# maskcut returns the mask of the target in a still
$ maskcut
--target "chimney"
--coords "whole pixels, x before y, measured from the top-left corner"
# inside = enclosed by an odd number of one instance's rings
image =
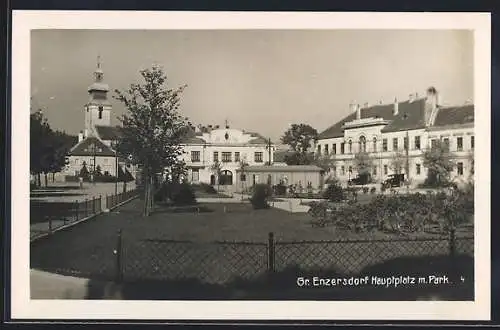
[[[368,108],[369,107],[369,103],[367,102],[364,103],[364,108]]]
[[[437,109],[439,105],[439,95],[437,90],[433,87],[429,87],[426,92],[425,111],[425,120],[426,126],[428,126],[432,125],[433,119],[434,118],[436,113],[437,113]]]
[[[379,105],[382,105],[383,104],[383,100],[379,100]]]
[[[418,93],[415,93],[415,100],[417,100],[419,96]]]
[[[83,131],[80,131],[78,135],[78,142],[79,142],[83,141],[84,137]]]
[[[414,94],[409,94],[409,101],[410,103],[414,101]]]
[[[399,110],[399,106],[397,98],[394,99],[394,103],[393,116],[399,115],[398,114]]]
[[[350,108],[350,112],[353,113],[357,111],[357,106],[355,102],[356,101],[352,101],[349,106]]]
[[[359,120],[361,119],[361,108],[359,104],[354,105],[356,106],[356,119]]]

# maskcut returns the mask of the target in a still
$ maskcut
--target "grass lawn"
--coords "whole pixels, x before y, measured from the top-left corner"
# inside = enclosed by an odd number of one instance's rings
[[[337,230],[333,227],[316,228],[311,226],[312,217],[303,213],[290,213],[279,209],[253,210],[249,203],[230,203],[224,204],[210,203],[200,204],[193,208],[174,208],[158,207],[152,216],[144,219],[141,214],[142,200],[135,200],[110,213],[99,216],[89,221],[56,233],[51,237],[38,240],[31,244],[31,267],[48,271],[85,277],[113,279],[117,271],[116,255],[112,252],[117,248],[118,230],[122,230],[122,244],[123,253],[122,266],[125,281],[139,280],[164,281],[178,279],[193,279],[207,283],[222,284],[237,278],[254,278],[265,273],[267,266],[267,241],[269,232],[274,232],[276,241],[275,266],[277,271],[283,271],[292,266],[299,266],[305,269],[330,269],[338,274],[362,272],[366,268],[401,257],[444,256],[448,253],[447,241],[403,242],[397,241],[395,236],[378,233],[359,234]],[[377,240],[385,239],[385,242],[343,243],[311,242],[299,244],[285,243],[292,241],[317,241],[338,239]],[[471,242],[463,249],[469,252]],[[252,242],[248,244],[229,243],[234,242]],[[404,267],[414,265],[410,260]],[[213,241],[226,241],[213,245]]]

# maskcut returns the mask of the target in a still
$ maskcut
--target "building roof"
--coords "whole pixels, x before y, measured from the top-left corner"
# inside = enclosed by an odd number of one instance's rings
[[[97,156],[115,156],[115,152],[111,148],[106,145],[99,139],[95,137],[88,137],[75,145],[70,151],[69,154],[71,156],[94,156],[94,154]],[[95,147],[95,154],[94,151],[94,145]]]
[[[381,130],[383,133],[417,129],[425,127],[425,116],[426,98],[422,98],[411,101],[398,102],[398,114],[393,116],[394,104],[377,105],[365,108],[361,108],[361,119],[373,117],[391,121]],[[441,126],[470,123],[474,121],[474,105],[465,105],[456,107],[439,107],[433,126]],[[343,125],[347,122],[354,120],[356,117],[356,113],[352,113],[319,134],[318,139],[324,139],[344,136],[344,130]]]
[[[387,119],[392,119],[394,118],[393,114],[394,104],[387,104],[385,105],[376,105],[369,107],[365,108],[361,108],[360,112],[362,119],[371,117]],[[345,123],[356,119],[356,113],[353,112],[322,132],[318,135],[318,139],[324,139],[331,138],[340,137],[344,136],[344,130],[343,126]],[[401,110],[401,103],[398,108]]]
[[[425,107],[426,103],[424,98],[415,100],[412,102],[407,101],[399,103],[397,116],[389,116],[393,118],[383,118],[386,119],[390,119],[393,121],[381,130],[383,132],[393,132],[405,130],[409,130],[421,128],[425,128]],[[391,112],[394,106],[395,105],[390,105]]]
[[[109,85],[105,83],[95,82],[87,88],[89,92],[94,91],[99,91],[108,92],[109,90]]]
[[[434,126],[441,126],[462,124],[473,123],[474,121],[474,104],[468,104],[466,105],[440,108],[437,114],[435,119]]]
[[[100,139],[107,141],[112,140],[117,140],[121,137],[122,133],[122,127],[116,126],[99,126],[95,126],[98,135],[99,135]]]
[[[286,166],[249,166],[244,169],[248,172],[319,172],[323,171],[320,167],[313,165],[290,165]]]

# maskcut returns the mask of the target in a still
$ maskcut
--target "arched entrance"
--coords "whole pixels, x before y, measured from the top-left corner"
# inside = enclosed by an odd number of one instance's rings
[[[231,171],[227,170],[223,170],[219,178],[219,185],[232,185],[233,183],[233,176]]]
[[[210,178],[210,185],[212,185],[212,186],[216,184],[216,182],[215,175],[211,175]]]

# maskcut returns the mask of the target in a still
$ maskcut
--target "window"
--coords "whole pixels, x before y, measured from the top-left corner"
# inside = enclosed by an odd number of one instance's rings
[[[372,171],[374,177],[375,176],[377,175],[377,168],[375,165],[373,168],[373,173]]]
[[[337,176],[337,171],[336,166],[332,166],[332,171],[334,176]]]
[[[432,149],[436,148],[438,144],[438,140],[436,139],[432,139],[431,142],[431,149]]]
[[[200,151],[191,151],[191,162],[199,162],[200,160]]]
[[[463,151],[463,137],[457,137],[457,151]]]
[[[350,139],[348,143],[349,143],[349,153],[352,153],[352,142]]]
[[[345,154],[345,144],[343,141],[340,146],[341,146],[341,151],[340,149],[341,153],[341,154]]]
[[[457,165],[457,174],[460,176],[464,175],[463,174],[463,164],[462,162],[458,162]]]
[[[398,138],[393,138],[393,150],[396,151],[398,150]]]
[[[387,175],[388,173],[388,165],[384,165],[384,175]]]
[[[218,152],[216,151],[214,152],[213,153],[213,160],[214,162],[218,162]]]
[[[262,162],[263,162],[263,152],[255,152],[254,155],[254,161],[259,163]]]
[[[421,174],[421,166],[420,164],[416,164],[416,174],[419,175]]]
[[[240,152],[235,152],[235,162],[239,162],[240,160]]]
[[[349,166],[349,173],[352,173],[352,166]]]
[[[420,136],[415,136],[414,141],[415,145],[415,149],[419,150],[421,149]]]
[[[404,137],[403,141],[404,143],[403,142],[404,146],[404,150],[409,150],[408,141],[408,137]]]
[[[329,155],[329,146],[327,143],[324,147],[324,153],[325,155]]]
[[[474,149],[474,136],[471,136],[471,149]]]
[[[362,152],[366,152],[366,138],[363,136],[361,136],[359,142],[359,148],[360,146],[359,151]]]
[[[222,152],[222,162],[227,163],[227,162],[231,162],[232,157],[232,153],[230,152]]]
[[[345,175],[345,166],[341,166],[341,175]]]
[[[317,147],[317,151],[318,155],[321,155],[321,145],[318,145]]]
[[[373,152],[376,152],[377,150],[377,140],[374,136],[373,141]]]
[[[332,146],[332,154],[337,154],[336,144],[334,143]]]
[[[198,182],[199,180],[199,169],[192,169],[192,176],[191,181],[194,182]]]
[[[382,150],[384,151],[388,151],[388,143],[387,139],[383,139],[383,143]]]
[[[443,146],[445,150],[449,150],[450,145],[449,140],[449,138],[444,138],[443,141],[444,146],[443,144]]]
[[[99,106],[98,111],[98,119],[102,119],[103,107],[104,106]]]

